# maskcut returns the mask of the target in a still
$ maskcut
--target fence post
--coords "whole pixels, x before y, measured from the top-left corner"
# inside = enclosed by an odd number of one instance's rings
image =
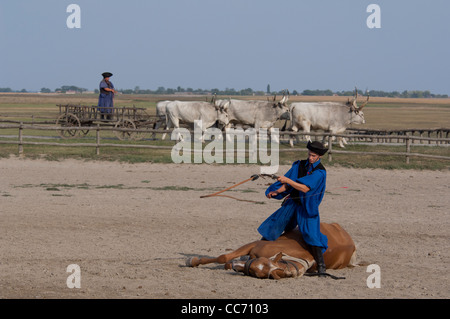
[[[96,155],[100,155],[100,124],[97,124],[96,135]]]
[[[410,153],[410,149],[411,139],[409,137],[409,133],[406,133],[406,153],[408,154]],[[406,164],[409,164],[410,162],[410,158],[407,154],[406,156]]]
[[[23,122],[20,122],[19,129],[19,134],[18,136],[19,140],[18,149],[19,157],[22,156],[23,156]]]
[[[332,162],[332,135],[329,135],[328,138],[328,161],[331,162]]]

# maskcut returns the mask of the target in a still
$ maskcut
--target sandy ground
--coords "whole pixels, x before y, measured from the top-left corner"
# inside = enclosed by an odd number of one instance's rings
[[[261,179],[241,185],[229,194],[240,198],[261,201],[253,203],[218,197],[199,198],[239,182],[260,171],[258,166],[163,164],[129,164],[67,160],[60,162],[10,158],[0,160],[0,298],[222,298],[450,298],[449,253],[450,172],[328,168],[327,193],[320,207],[322,222],[338,222],[351,234],[357,245],[359,260],[367,263],[356,268],[328,271],[347,279],[337,280],[308,277],[275,281],[252,278],[225,269],[220,265],[207,265],[196,268],[184,267],[185,259],[193,255],[216,256],[239,247],[260,237],[256,230],[260,223],[280,206],[280,202],[266,199],[263,192],[270,181]],[[70,264],[80,265],[81,288],[67,288],[67,278],[72,274],[66,271]],[[376,264],[380,267],[381,288],[368,288],[367,279],[372,273],[367,272],[367,264]],[[289,167],[281,166],[279,173],[285,172]]]

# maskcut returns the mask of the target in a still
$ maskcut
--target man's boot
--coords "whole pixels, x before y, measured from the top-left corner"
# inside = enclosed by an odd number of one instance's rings
[[[317,246],[311,246],[311,248],[312,254],[316,262],[316,266],[319,277],[326,277],[325,273],[326,271],[326,267],[324,261],[322,252],[322,248]]]

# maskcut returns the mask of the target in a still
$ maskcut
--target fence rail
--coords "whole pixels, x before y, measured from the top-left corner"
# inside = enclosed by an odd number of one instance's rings
[[[348,128],[347,133],[353,136],[348,139],[354,140],[378,143],[390,143],[403,141],[405,138],[405,136],[413,136],[424,137],[433,138],[431,137],[440,138],[449,138],[450,133],[450,129],[446,128],[425,129],[415,128],[399,130],[388,130],[366,129],[362,129]],[[426,144],[422,142],[428,142],[428,144],[432,144],[432,140],[423,139],[414,141],[422,144]],[[354,138],[355,135],[365,135],[365,138]]]
[[[91,127],[62,127],[31,125],[24,124],[14,125],[10,125],[0,124],[0,130],[5,129],[18,129],[18,139],[12,141],[0,140],[0,144],[13,144],[18,145],[18,152],[21,156],[24,152],[24,145],[34,145],[62,147],[92,147],[96,149],[96,154],[100,155],[100,149],[105,147],[128,148],[157,149],[173,149],[173,146],[165,146],[157,145],[101,143],[101,131],[113,131],[143,133],[165,133],[170,134],[173,130],[135,129],[118,128],[108,127],[102,127],[99,125]],[[398,156],[405,157],[407,163],[409,163],[411,157],[421,157],[437,159],[450,160],[450,157],[446,156],[416,153],[411,153],[411,146],[415,141],[424,142],[422,141],[435,142],[437,146],[444,144],[450,144],[450,138],[439,138],[414,136],[408,135],[402,136],[405,152],[367,152],[357,151],[337,150],[333,148],[332,140],[336,137],[340,137],[356,139],[377,138],[384,138],[384,135],[362,134],[340,134],[304,132],[278,132],[281,136],[285,135],[289,136],[296,135],[306,135],[325,138],[328,139],[328,160],[332,161],[333,154],[377,155],[384,156]],[[70,143],[48,142],[38,141],[40,142],[24,141],[23,130],[61,131],[62,130],[91,130],[96,132],[96,143]],[[306,151],[306,148],[282,148],[278,152],[291,152]]]

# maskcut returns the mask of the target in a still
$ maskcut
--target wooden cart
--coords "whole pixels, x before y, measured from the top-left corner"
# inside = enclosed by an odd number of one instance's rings
[[[75,129],[66,129],[59,131],[62,138],[75,138],[84,136],[89,133],[89,128],[94,125],[109,126],[121,129],[139,129],[152,128],[157,120],[157,116],[152,116],[147,113],[145,108],[127,107],[113,107],[110,114],[101,113],[99,106],[74,105],[69,104],[65,105],[57,105],[59,108],[59,116],[56,122],[57,125],[65,128],[69,128],[73,127]],[[121,140],[138,140],[143,138],[143,134],[138,132],[126,131],[114,131],[115,135]]]

